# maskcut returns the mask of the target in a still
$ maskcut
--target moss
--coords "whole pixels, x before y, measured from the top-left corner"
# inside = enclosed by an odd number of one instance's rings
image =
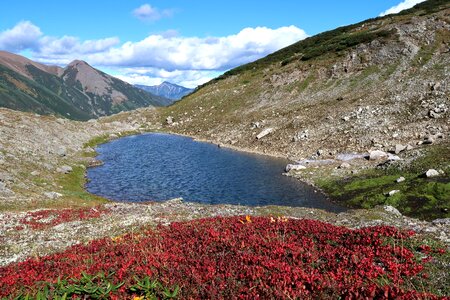
[[[94,138],[83,144],[83,148],[87,148],[90,147],[92,148],[104,143],[110,140],[110,136],[107,134],[103,134],[105,135],[98,136]]]
[[[450,179],[448,175],[444,175],[433,178],[425,178],[421,175],[429,168],[443,169],[446,174],[450,174],[450,144],[432,146],[422,156],[411,163],[404,166],[393,166],[386,169],[375,169],[347,178],[329,178],[316,180],[316,184],[331,196],[330,197],[351,207],[364,208],[370,208],[382,204],[391,205],[399,209],[403,214],[427,220],[450,217]],[[391,196],[386,195],[392,189],[401,191]],[[405,177],[405,181],[397,184],[396,179],[401,176]]]
[[[90,193],[85,190],[85,184],[87,181],[85,177],[85,166],[73,166],[73,171],[63,176],[58,180],[58,184],[62,187],[62,193],[64,196],[64,200],[68,200],[73,203],[78,202],[83,205],[89,204],[90,205],[96,205],[109,201],[104,198],[94,195]]]

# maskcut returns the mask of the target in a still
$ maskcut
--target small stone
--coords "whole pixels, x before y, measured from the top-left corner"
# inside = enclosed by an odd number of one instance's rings
[[[263,130],[256,136],[256,139],[260,139],[266,136],[274,131],[274,129],[272,128],[267,128]]]
[[[425,174],[426,177],[429,178],[435,177],[440,175],[438,171],[434,169],[430,169],[426,171]]]
[[[53,199],[59,198],[59,197],[63,196],[62,194],[55,192],[45,192],[44,195],[45,196],[48,198]]]
[[[389,155],[385,152],[380,150],[369,151],[369,160],[373,160],[386,159],[388,156]]]
[[[400,190],[390,190],[392,191],[388,192],[388,196],[392,196],[400,192]]]
[[[251,128],[254,129],[260,128],[262,127],[260,122],[252,122],[251,124]]]
[[[397,181],[395,182],[400,183],[405,181],[405,178],[404,177],[400,177],[395,180]]]
[[[296,171],[297,170],[303,170],[307,168],[303,165],[297,164],[289,164],[285,167],[285,171],[288,172],[292,170]]]
[[[72,172],[73,168],[72,170],[72,167],[65,165],[62,166],[58,168],[57,167],[57,172],[67,174],[71,172]]]

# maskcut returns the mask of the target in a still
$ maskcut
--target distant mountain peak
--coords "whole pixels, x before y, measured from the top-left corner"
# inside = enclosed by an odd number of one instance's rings
[[[153,94],[174,100],[178,100],[187,95],[191,93],[194,90],[170,82],[168,81],[163,81],[161,84],[152,86],[140,85],[136,85],[136,87],[140,88]]]

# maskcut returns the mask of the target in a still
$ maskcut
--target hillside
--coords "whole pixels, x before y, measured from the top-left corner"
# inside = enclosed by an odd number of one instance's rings
[[[147,106],[161,106],[170,104],[169,100],[140,90],[127,83],[106,74],[94,68],[82,61],[74,61],[64,68],[53,66],[48,66],[34,62],[24,57],[0,50],[0,106],[18,110],[35,112],[41,114],[54,114],[73,119],[83,120]]]
[[[449,217],[450,203],[448,175],[441,179],[443,185],[423,187],[421,192],[414,190],[423,183],[418,176],[432,166],[448,170],[450,96],[448,79],[450,62],[449,40],[450,36],[449,1],[429,0],[397,15],[390,15],[343,27],[308,38],[252,63],[236,68],[200,87],[192,94],[162,112],[161,122],[172,116],[168,130],[227,146],[245,150],[287,157],[294,161],[309,163],[305,159],[320,160],[304,171],[290,172],[290,174],[320,186],[359,207],[368,207],[385,202],[401,207],[405,213],[422,216],[417,207],[418,198],[436,217]],[[361,157],[374,150],[395,152],[401,160],[395,161],[372,160],[353,160],[348,162],[341,159],[354,152],[354,157]],[[373,183],[364,182],[350,183],[358,175],[369,178],[382,178],[384,185],[377,188],[376,192],[363,187]],[[406,172],[411,179],[402,184],[405,190],[390,199],[385,193],[399,188],[390,183]],[[335,185],[325,181],[337,178],[347,180]],[[341,196],[343,186],[351,192]],[[421,163],[411,163],[419,157],[424,157]],[[369,171],[378,165],[377,171]],[[373,202],[368,204],[367,197]]]
[[[8,299],[96,298],[101,299],[228,299],[233,298],[266,299],[447,299],[450,294],[450,169],[449,66],[450,14],[449,1],[430,0],[400,14],[371,20],[311,37],[250,64],[239,67],[206,84],[171,106],[157,109],[145,107],[83,122],[0,107],[0,297]],[[86,191],[86,168],[101,165],[95,147],[99,144],[125,136],[145,132],[172,132],[187,135],[225,147],[286,157],[293,161],[286,169],[286,175],[299,178],[321,188],[334,200],[359,208],[337,213],[306,207],[275,206],[211,205],[173,199],[167,201],[134,203],[112,202]],[[97,114],[104,113],[104,108],[122,104],[130,86],[92,68],[83,61],[75,61],[65,68],[50,67],[12,56],[0,59],[0,99],[44,113],[70,114],[81,119],[90,117],[94,104]],[[71,101],[76,95],[93,99],[76,108]],[[115,104],[103,102],[104,97]],[[165,170],[174,173],[166,164]]]
[[[174,100],[178,100],[191,93],[195,90],[194,89],[190,89],[182,86],[165,81],[164,82],[158,85],[153,86],[139,85],[134,85],[137,87],[156,95],[170,99]]]

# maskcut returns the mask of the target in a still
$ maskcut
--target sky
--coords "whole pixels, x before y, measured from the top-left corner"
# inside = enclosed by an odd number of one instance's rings
[[[22,55],[42,63],[64,66],[76,59],[84,60],[95,67],[132,84],[155,85],[167,81],[189,87],[193,87],[202,84],[232,68],[255,60],[307,37],[341,26],[355,23],[366,19],[400,11],[411,7],[425,0],[318,0],[314,1],[298,0],[257,1],[253,0],[228,0],[224,1],[186,0],[103,0],[15,0],[3,5],[0,11],[0,49]]]

